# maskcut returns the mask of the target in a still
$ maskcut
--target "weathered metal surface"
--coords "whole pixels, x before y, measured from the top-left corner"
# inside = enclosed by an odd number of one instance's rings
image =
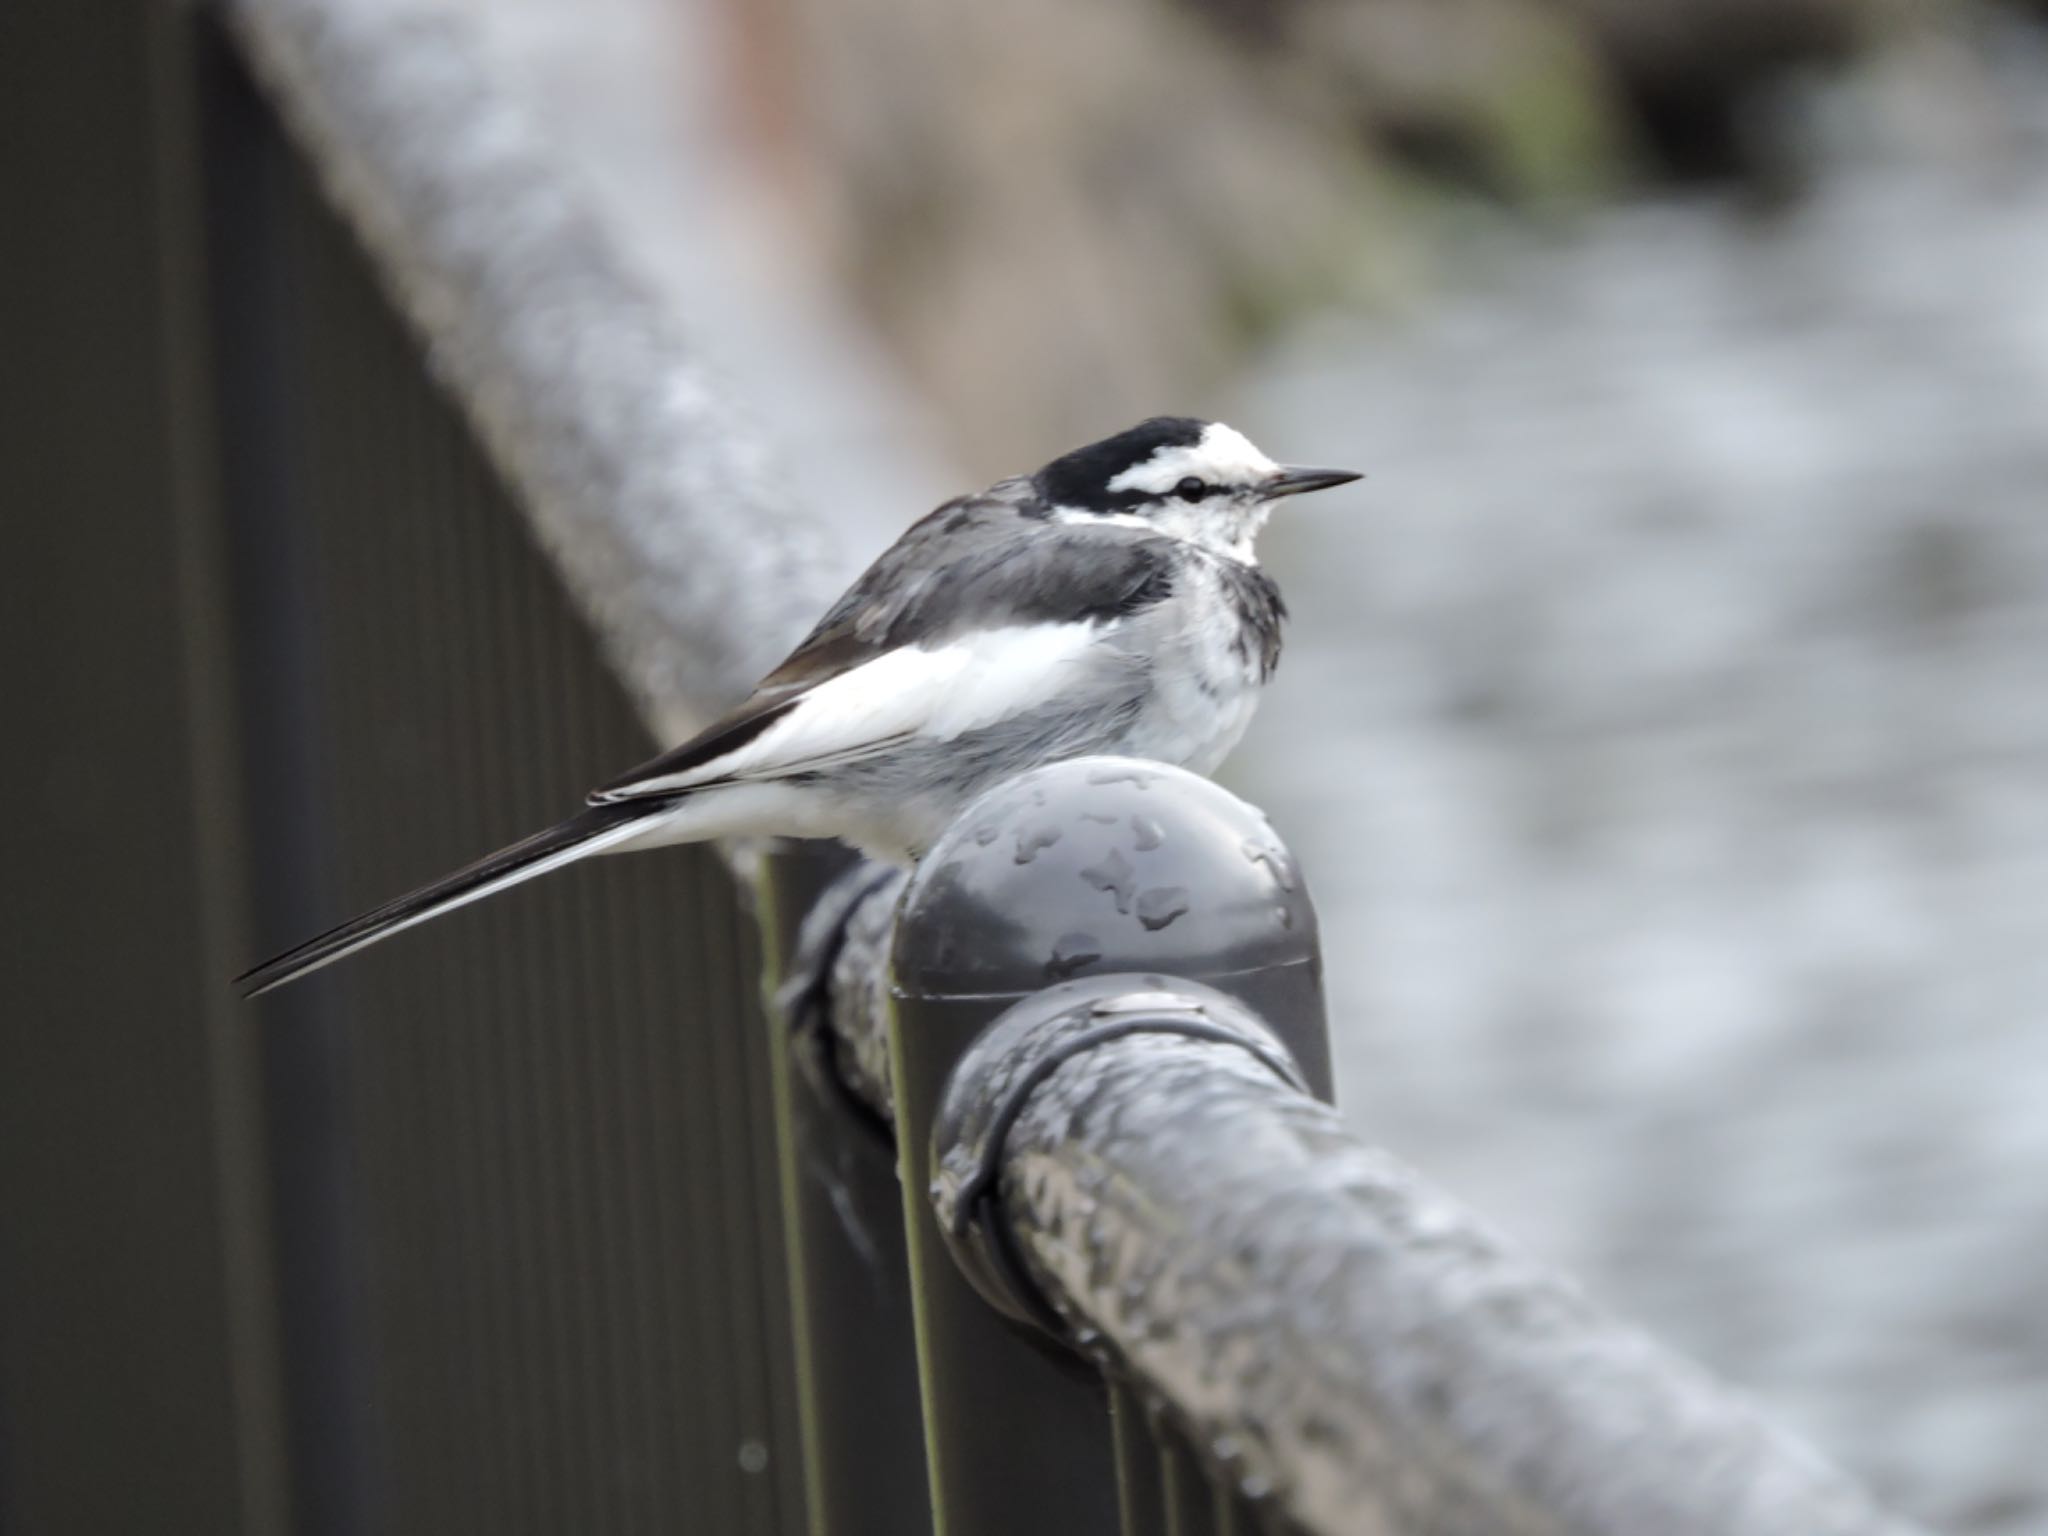
[[[1021,776],[978,801],[942,857],[925,861],[929,881],[944,881],[948,914],[927,936],[932,946],[927,984],[961,995],[1023,994],[1068,977],[1144,968],[1207,978],[1229,977],[1261,993],[1268,1017],[1314,1019],[1291,1044],[1319,1091],[1327,1092],[1327,1047],[1321,1040],[1320,961],[1314,912],[1293,859],[1260,812],[1207,780],[1157,764],[1097,758]],[[832,1035],[836,1063],[847,1088],[885,1120],[893,1116],[887,1031],[890,954],[908,872],[866,862],[851,868],[809,908],[780,1003]],[[1182,905],[1181,898],[1199,879],[1204,898]]]
[[[887,1027],[889,953],[895,937],[896,911],[909,871],[864,860],[850,867],[807,907],[777,1002],[794,1032],[815,1035],[838,1082],[885,1126],[893,1122]]]
[[[1092,1371],[992,1309],[955,1263],[929,1200],[931,1127],[951,1071],[981,1032],[1010,1006],[1063,979],[1133,971],[1192,972],[1297,1028],[1302,1056],[1325,1060],[1314,915],[1291,860],[1258,813],[1211,782],[1155,764],[1103,757],[1054,765],[1022,775],[979,798],[924,858],[903,895],[891,964],[890,1065],[938,1520],[941,1531],[995,1533],[1114,1528],[1118,1489],[1104,1390]]]
[[[1019,775],[979,798],[922,861],[905,900],[894,963],[923,992],[950,995],[1026,994],[1064,980],[1121,971],[1160,971],[1217,984],[1250,1002],[1284,1037],[1314,1087],[1326,1092],[1329,1052],[1323,1035],[1317,922],[1298,867],[1261,812],[1207,779],[1153,762],[1101,757],[1052,765]]]
[[[896,1099],[908,1149],[906,1191],[937,1188],[931,1231],[939,1242],[1006,1106],[997,1189],[1030,1288],[1056,1308],[1055,1324],[1133,1382],[1267,1513],[1322,1532],[1898,1531],[1853,1486],[1731,1394],[1641,1335],[1604,1317],[1569,1284],[1519,1256],[1405,1167],[1345,1133],[1330,1110],[1285,1082],[1285,1071],[1235,1045],[1099,1029],[1193,1009],[1241,1030],[1242,1008],[1180,978],[1197,967],[1220,993],[1271,998],[1260,1010],[1310,1042],[1320,1011],[1281,987],[1313,953],[1314,919],[1289,857],[1254,814],[1213,786],[1155,767],[1079,763],[1028,776],[978,802],[900,896],[901,877],[856,869],[814,912],[806,950],[849,1083],[870,1102],[891,1084],[874,1044],[886,1022],[880,959],[898,903]],[[1168,844],[1207,865],[1190,886],[1217,900],[1169,953],[1175,923],[1152,928],[1136,916],[1136,894],[1156,883],[1143,855]],[[1016,1052],[982,1035],[1010,1002],[1019,1018],[1057,1021],[1063,992],[1107,1013],[1065,1025],[1109,1037],[1034,1078],[1048,1051]],[[966,1374],[984,1400],[1004,1373],[993,1326],[965,1345],[953,1332],[974,1326],[963,1275],[925,1305],[950,1320],[931,1372]],[[922,1152],[940,1067],[972,1053],[952,1089],[980,1118],[940,1127],[936,1149]],[[1128,1423],[1117,1432],[1125,1498],[1149,1506],[1163,1491],[1156,1475],[1133,1478],[1150,1432]],[[1045,991],[1077,953],[1092,979]],[[1231,905],[1248,890],[1236,870],[1252,875],[1263,902]],[[1213,835],[1240,813],[1245,836]]]
[[[478,16],[424,0],[238,0],[226,8],[260,73],[428,347],[429,357],[519,492],[523,508],[659,735],[673,740],[742,693],[797,640],[850,574],[827,525],[793,510],[768,468],[760,442],[682,334],[677,319],[612,243],[591,199],[550,152],[544,120],[494,72]]]
[[[1134,1032],[1064,1061],[1032,1091],[1005,1135],[999,1199],[1017,1252],[1071,1336],[1115,1371],[1129,1373],[1251,1497],[1312,1532],[1705,1536],[1903,1532],[1856,1487],[1725,1389],[1639,1333],[1605,1318],[1573,1285],[1513,1252],[1493,1232],[1406,1167],[1345,1131],[1331,1108],[1294,1089],[1240,1044]]]
[[[1060,984],[1021,1000],[981,1033],[956,1065],[932,1126],[930,1199],[941,1230],[970,1283],[995,1307],[1022,1322],[1040,1322],[1056,1334],[1063,1328],[1021,1263],[999,1203],[1009,1131],[1036,1091],[1068,1061],[1088,1055],[1105,1044],[1134,1033],[1178,1036],[1232,1044],[1260,1061],[1283,1083],[1304,1090],[1298,1067],[1283,1043],[1241,1003],[1213,988],[1158,974],[1122,973]]]

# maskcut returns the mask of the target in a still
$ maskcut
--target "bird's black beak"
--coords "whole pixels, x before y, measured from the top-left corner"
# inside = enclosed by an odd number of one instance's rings
[[[1267,498],[1290,496],[1331,488],[1363,479],[1360,473],[1346,470],[1289,466],[1282,466],[1266,483],[1264,493]]]

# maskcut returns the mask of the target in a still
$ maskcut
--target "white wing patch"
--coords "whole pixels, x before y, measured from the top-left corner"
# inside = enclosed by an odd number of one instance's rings
[[[1165,494],[1182,479],[1191,476],[1219,485],[1247,486],[1273,473],[1279,466],[1236,430],[1222,423],[1210,423],[1196,445],[1161,447],[1142,463],[1120,472],[1106,484],[1109,491],[1135,490],[1151,494]]]
[[[1104,626],[1085,623],[1000,627],[930,649],[904,647],[884,654],[809,690],[780,721],[734,751],[676,773],[649,778],[617,788],[620,799],[733,780],[757,781],[856,760],[914,738],[947,741],[1051,700],[1074,680],[1076,667]]]
[[[1052,520],[1060,524],[1099,527],[1105,525],[1129,527],[1155,533],[1158,527],[1153,520],[1140,514],[1125,512],[1101,512],[1090,509],[1069,507],[1055,507]]]

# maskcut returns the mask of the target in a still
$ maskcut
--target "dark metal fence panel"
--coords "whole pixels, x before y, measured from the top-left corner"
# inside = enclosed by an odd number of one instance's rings
[[[245,1108],[250,1057],[218,980],[240,947],[231,842],[212,822],[224,787],[210,746],[218,636],[203,609],[212,529],[187,468],[182,334],[167,318],[169,291],[183,281],[189,225],[164,210],[182,147],[167,120],[154,7],[26,2],[0,7],[0,671],[0,798],[0,1258],[0,1527],[17,1536],[88,1532],[230,1533],[273,1529],[282,1512],[281,1457],[271,1426],[256,1130]]]
[[[797,1531],[802,1523],[785,1282],[757,949],[730,878],[711,854],[689,852],[600,862],[451,918],[265,1003],[288,1280],[285,1304],[308,1528],[330,1528],[353,1500],[357,1528],[399,1532]],[[421,354],[277,127],[249,94],[235,135],[260,147],[220,165],[259,184],[221,193],[237,211],[235,278],[220,291],[228,434],[245,433],[229,513],[240,537],[243,633],[258,846],[293,851],[262,870],[263,941],[277,944],[562,814],[596,778],[649,748],[627,701],[459,418],[426,377]]]

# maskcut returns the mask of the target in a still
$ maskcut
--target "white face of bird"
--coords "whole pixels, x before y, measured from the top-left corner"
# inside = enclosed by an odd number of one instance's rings
[[[1278,498],[1353,481],[1359,476],[1348,471],[1302,469],[1278,464],[1226,423],[1163,416],[1052,461],[1033,480],[1064,521],[1104,520],[1142,525],[1249,561],[1253,542]]]

